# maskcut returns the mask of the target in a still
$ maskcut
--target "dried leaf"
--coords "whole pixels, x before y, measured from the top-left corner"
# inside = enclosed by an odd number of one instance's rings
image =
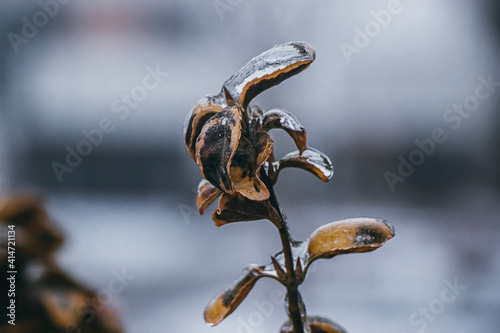
[[[241,106],[245,109],[251,100],[260,93],[276,85],[306,69],[315,59],[315,52],[313,48],[307,44],[302,42],[290,42],[274,46],[269,50],[264,52],[251,60],[233,75],[224,83],[224,87],[228,90],[233,98],[239,100]]]
[[[305,128],[299,122],[294,115],[285,110],[279,109],[271,109],[263,114],[262,118],[262,129],[267,130],[278,128],[280,128],[284,130],[291,136],[299,150],[299,154],[302,154],[306,147],[306,139],[307,137]]]
[[[204,179],[199,182],[198,188],[197,205],[200,216],[202,215],[207,207],[220,196],[222,192],[211,184],[206,180]]]
[[[197,163],[204,178],[220,190],[227,193],[233,193],[233,190],[229,173],[231,162],[239,143],[241,135],[241,115],[238,109],[227,107],[213,116],[203,127],[196,144],[196,153]]]
[[[204,318],[206,322],[213,326],[217,325],[234,311],[246,297],[257,281],[261,276],[262,267],[251,265],[246,268],[243,275],[223,291],[212,299],[206,307],[204,313]]]
[[[363,217],[361,218],[353,218],[330,223],[319,228],[312,234],[308,244],[307,250],[309,258],[308,262],[308,266],[315,260],[321,258],[329,258],[341,254],[373,251],[381,246],[388,240],[394,236],[394,230],[386,221],[379,219]]]
[[[272,153],[273,147],[273,141],[267,133],[259,133],[257,140],[254,144],[248,147],[238,149],[233,159],[230,173],[234,191],[240,193],[247,198],[251,200],[260,201],[267,200],[270,196],[270,192],[259,177],[260,168]]]
[[[301,155],[299,151],[297,151],[290,153],[283,157],[279,162],[277,170],[274,177],[274,182],[276,182],[278,174],[282,169],[290,167],[300,168],[313,174],[325,182],[328,182],[333,175],[333,168],[332,163],[326,155],[315,149],[311,148],[307,148]]]
[[[195,160],[196,160],[195,152],[196,140],[200,133],[204,125],[213,115],[222,110],[225,105],[220,95],[214,96],[207,96],[202,98],[194,108],[191,114],[186,120],[184,126],[184,131],[185,147],[189,155]]]
[[[212,219],[218,227],[229,223],[243,221],[251,221],[263,219],[267,219],[276,224],[281,223],[280,218],[278,213],[274,207],[272,207],[268,200],[262,201],[254,201],[246,198],[239,194],[231,195],[224,193],[219,201],[219,207],[213,214]]]

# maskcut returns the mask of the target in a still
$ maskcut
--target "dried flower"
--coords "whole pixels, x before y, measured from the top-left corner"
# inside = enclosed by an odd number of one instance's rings
[[[212,216],[218,226],[235,221],[249,221],[259,219],[268,219],[275,223],[279,223],[279,214],[268,201],[270,194],[268,186],[261,178],[261,172],[274,183],[279,171],[286,167],[299,167],[312,172],[326,182],[332,176],[333,170],[330,160],[323,154],[306,146],[306,131],[293,114],[281,109],[274,109],[264,112],[250,101],[257,95],[265,90],[306,69],[315,58],[315,51],[305,43],[295,42],[278,45],[254,58],[225,82],[219,95],[203,97],[195,107],[187,120],[184,131],[186,151],[197,163],[204,180],[199,183],[197,204],[201,215],[207,206],[222,194],[218,208]],[[289,134],[299,150],[288,155],[281,161],[274,163],[273,148],[275,144],[267,132],[276,128],[283,129]]]

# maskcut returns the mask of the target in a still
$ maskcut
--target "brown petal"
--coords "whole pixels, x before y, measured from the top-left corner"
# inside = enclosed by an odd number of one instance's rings
[[[313,174],[325,182],[328,182],[333,175],[333,167],[329,158],[321,152],[312,148],[307,148],[301,155],[299,151],[292,152],[286,155],[279,161],[278,170],[275,174],[275,178],[274,181],[276,181],[277,175],[282,169],[290,167],[301,168]]]
[[[268,200],[262,201],[253,201],[246,198],[239,194],[231,195],[223,193],[219,201],[219,208],[214,211],[212,218],[215,223],[218,227],[229,223],[243,221],[251,221],[263,219],[267,219],[276,224],[282,223],[281,222],[279,214],[274,207],[272,207]]]
[[[330,258],[336,255],[349,253],[368,252],[377,249],[394,236],[394,228],[384,220],[372,218],[362,217],[348,219],[330,223],[319,228],[311,235],[307,250],[309,257],[308,265],[318,258]]]
[[[306,137],[307,137],[305,128],[299,122],[294,115],[285,110],[279,109],[273,109],[264,113],[262,117],[262,129],[267,130],[278,128],[280,128],[284,130],[291,136],[299,150],[300,155],[306,148]]]
[[[198,188],[197,204],[198,210],[200,215],[202,215],[207,207],[215,200],[220,196],[222,192],[204,179],[199,183]]]
[[[240,101],[240,104],[244,109],[254,97],[264,91],[299,73],[307,68],[315,60],[315,52],[313,48],[307,44],[302,42],[290,42],[275,46],[252,59],[243,67],[228,79],[224,84],[232,97]]]
[[[259,177],[260,168],[272,153],[273,147],[273,141],[267,133],[263,132],[258,135],[257,142],[249,149],[239,150],[233,160],[231,167],[231,179],[234,191],[240,193],[247,198],[251,200],[260,201],[268,199],[270,196],[270,192]]]
[[[185,147],[189,155],[196,161],[195,150],[196,140],[201,131],[204,124],[214,115],[219,111],[223,109],[224,105],[223,100],[220,95],[214,96],[207,96],[201,99],[194,108],[190,116],[186,120],[184,126]]]
[[[217,325],[234,311],[246,297],[257,281],[261,276],[261,272],[262,268],[255,265],[250,265],[245,269],[244,274],[218,295],[213,298],[206,307],[204,313],[204,317],[205,321],[213,326]]]
[[[239,143],[241,135],[241,114],[237,108],[232,108],[228,107],[217,113],[204,125],[196,143],[196,153],[197,163],[204,178],[208,180],[213,185],[222,191],[228,193],[233,193],[230,177],[230,165]]]

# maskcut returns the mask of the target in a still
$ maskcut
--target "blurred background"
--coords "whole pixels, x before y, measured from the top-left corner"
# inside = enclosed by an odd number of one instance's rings
[[[277,332],[286,315],[281,303],[264,312],[259,302],[268,301],[273,290],[281,290],[275,281],[260,281],[242,305],[218,327],[208,328],[201,315],[208,300],[238,276],[247,263],[266,264],[279,247],[279,236],[269,222],[242,223],[216,228],[210,217],[214,203],[201,218],[195,211],[195,191],[201,174],[184,150],[182,133],[183,121],[201,96],[217,93],[225,80],[253,57],[279,43],[304,40],[316,49],[317,60],[303,73],[262,94],[254,100],[263,110],[279,106],[294,113],[308,131],[308,144],[331,156],[336,174],[327,185],[301,170],[286,169],[275,189],[289,218],[292,235],[300,240],[325,223],[349,217],[370,216],[386,218],[396,229],[396,237],[376,252],[316,262],[301,289],[309,313],[330,317],[353,332],[499,332],[500,296],[497,286],[500,275],[500,72],[500,6],[497,1],[412,0],[372,1],[205,1],[2,1],[0,9],[0,196],[29,191],[44,196],[47,209],[68,239],[57,260],[76,278],[98,291],[106,289],[117,270],[134,277],[108,301],[117,308],[126,332]],[[273,132],[278,157],[295,148],[285,133]],[[456,295],[451,302],[442,294]]]

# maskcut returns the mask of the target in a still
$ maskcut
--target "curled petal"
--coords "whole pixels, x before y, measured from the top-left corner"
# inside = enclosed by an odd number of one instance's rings
[[[273,109],[264,113],[262,117],[262,129],[267,130],[276,128],[280,128],[284,130],[291,136],[299,150],[299,154],[302,154],[306,147],[306,139],[307,137],[305,128],[299,122],[294,115],[285,110],[277,109]]]
[[[266,186],[259,177],[260,168],[269,157],[271,155],[273,148],[273,141],[267,133],[264,132],[259,134],[257,141],[251,148],[238,150],[238,151],[233,160],[231,167],[231,179],[234,191],[239,193],[251,200],[260,201],[268,199],[270,197],[270,193]]]
[[[281,222],[279,214],[274,207],[272,207],[268,200],[262,201],[256,201],[250,200],[239,194],[231,195],[224,193],[219,201],[219,207],[213,214],[212,219],[218,227],[229,223],[243,221],[251,221],[263,219],[267,219],[276,224],[280,224]]]
[[[199,136],[196,143],[196,153],[197,163],[204,178],[221,191],[228,193],[233,193],[233,190],[230,178],[230,165],[239,143],[241,135],[241,115],[238,109],[228,107],[217,113],[205,123]]]
[[[220,196],[222,192],[204,179],[199,183],[198,188],[197,204],[198,210],[200,215],[202,215],[207,207],[215,200]]]
[[[280,160],[274,176],[274,181],[276,181],[278,173],[284,168],[293,167],[303,169],[313,174],[325,182],[328,182],[333,175],[333,168],[332,163],[326,155],[315,149],[311,148],[307,148],[301,155],[299,151],[292,152],[286,155]]]
[[[212,299],[206,307],[204,313],[204,318],[206,322],[213,326],[217,325],[234,311],[246,297],[257,281],[262,276],[261,274],[262,268],[255,265],[251,265],[245,269],[244,274],[241,276],[228,287]]]
[[[311,235],[307,248],[308,260],[308,266],[317,259],[324,258],[331,258],[337,255],[351,253],[368,252],[372,251],[380,247],[388,240],[394,236],[394,228],[384,220],[373,218],[362,217],[348,219],[330,223],[319,228]]]
[[[271,154],[272,154],[273,150],[274,143],[269,134],[265,133],[260,133],[259,132],[257,141],[255,146],[258,152],[258,157],[257,155],[256,163],[259,168],[265,163]]]
[[[225,82],[224,86],[235,100],[238,100],[240,105],[245,109],[251,100],[260,93],[274,86],[279,84],[290,77],[299,73],[307,68],[315,60],[315,50],[305,42],[290,42],[275,46],[252,59]]]
[[[220,95],[215,96],[206,96],[200,100],[186,120],[184,126],[184,131],[185,147],[189,155],[196,160],[195,153],[196,140],[201,131],[204,124],[215,114],[223,109],[224,103]]]

